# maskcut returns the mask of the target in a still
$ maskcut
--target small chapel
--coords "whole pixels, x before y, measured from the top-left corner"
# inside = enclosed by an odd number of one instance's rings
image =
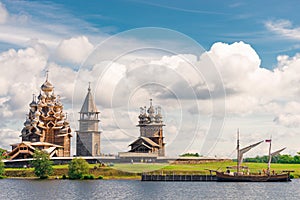
[[[145,105],[144,107],[140,107],[140,112],[138,125],[137,125],[140,129],[140,134],[139,138],[130,144],[131,150],[128,151],[130,152],[137,153],[141,153],[156,154],[161,157],[165,156],[165,146],[163,132],[163,126],[165,126],[163,123],[161,111],[161,107],[160,106],[154,107],[153,104],[152,99],[150,99],[150,105],[148,109],[147,109]]]
[[[12,150],[9,154],[10,159],[21,159],[32,158],[33,154],[36,149],[42,150],[48,153],[52,157],[70,157],[71,134],[71,130],[70,125],[67,119],[67,114],[63,112],[63,105],[60,100],[60,96],[54,93],[54,87],[48,79],[48,75],[47,73],[46,80],[41,87],[40,93],[37,98],[33,94],[33,99],[29,106],[30,107],[29,112],[27,116],[20,136],[22,139],[21,143],[12,144]]]

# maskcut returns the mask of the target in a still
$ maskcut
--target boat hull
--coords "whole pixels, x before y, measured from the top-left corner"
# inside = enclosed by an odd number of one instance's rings
[[[235,175],[227,174],[223,172],[216,172],[216,175],[217,181],[224,182],[286,182],[291,181],[289,175],[290,174],[286,174],[268,175]]]

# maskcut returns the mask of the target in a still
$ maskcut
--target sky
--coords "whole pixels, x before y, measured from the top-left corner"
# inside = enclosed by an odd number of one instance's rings
[[[149,105],[149,98],[153,99],[154,105],[161,106],[164,115],[166,148],[167,155],[174,156],[187,152],[197,152],[206,156],[235,157],[236,129],[240,130],[242,146],[272,137],[274,149],[288,147],[283,153],[295,154],[299,149],[300,94],[300,31],[299,2],[295,0],[288,3],[278,0],[270,2],[252,1],[152,1],[82,1],[12,1],[0,0],[0,96],[0,147],[8,149],[10,144],[20,141],[19,135],[28,112],[33,93],[38,94],[41,86],[45,79],[45,73],[49,69],[49,78],[55,87],[55,93],[61,95],[73,132],[73,151],[75,146],[75,131],[78,127],[78,112],[82,104],[90,81],[101,117],[102,140],[101,152],[106,153],[116,153],[129,150],[128,145],[139,136],[138,124],[139,107]],[[252,156],[267,154],[267,144],[263,144],[246,154]]]

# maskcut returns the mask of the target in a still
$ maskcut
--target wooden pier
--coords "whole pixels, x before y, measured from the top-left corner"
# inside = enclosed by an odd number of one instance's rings
[[[145,173],[141,175],[141,181],[190,181],[188,182],[195,181],[205,181],[203,182],[212,181],[217,181],[217,179],[215,175],[202,175],[184,174],[147,174]]]

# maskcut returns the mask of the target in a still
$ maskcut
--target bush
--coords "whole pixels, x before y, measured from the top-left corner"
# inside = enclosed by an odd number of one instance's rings
[[[86,160],[85,160],[81,158],[74,158],[69,164],[69,168],[68,175],[70,179],[82,179],[84,174],[88,174],[89,172],[89,165]]]
[[[87,180],[91,180],[95,179],[94,176],[95,175],[89,174],[86,175],[85,176],[84,174],[83,179]]]
[[[200,157],[203,156],[198,153],[186,153],[179,156],[182,157]]]
[[[41,179],[47,179],[49,177],[46,175],[38,177]]]
[[[279,155],[273,156],[271,162],[274,163],[283,163],[296,164],[300,164],[300,156],[298,155],[293,156],[284,154],[286,155]],[[244,162],[250,162],[263,163],[267,163],[269,159],[269,157],[267,156],[257,156],[254,158],[246,158],[245,157]]]
[[[0,175],[1,177],[4,173],[4,164],[0,158]]]
[[[31,163],[34,168],[34,171],[35,175],[41,179],[45,179],[49,177],[48,176],[52,174],[53,170],[53,166],[52,168],[53,163],[50,159],[48,154],[44,152],[39,150],[35,150],[34,154],[33,155],[34,161],[33,159]]]
[[[99,179],[103,179],[103,176],[100,175],[98,178]]]
[[[7,151],[4,149],[0,148],[0,160],[3,158],[7,158]]]

